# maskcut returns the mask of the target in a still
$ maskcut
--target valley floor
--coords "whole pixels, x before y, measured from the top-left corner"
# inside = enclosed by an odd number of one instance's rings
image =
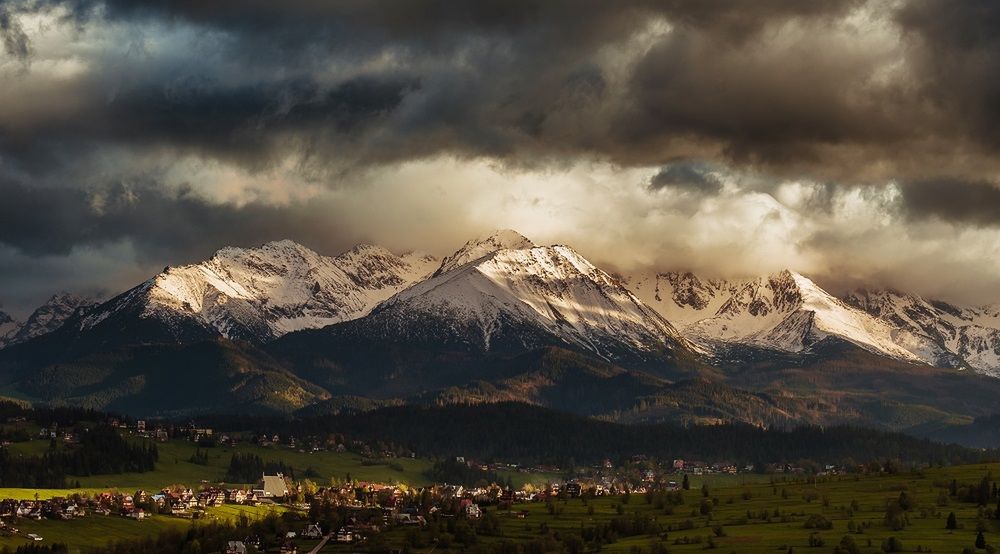
[[[484,505],[485,517],[469,522],[475,533],[465,538],[442,523],[435,533],[433,522],[420,532],[412,528],[394,528],[373,539],[385,547],[426,553],[466,549],[474,544],[489,546],[510,542],[529,547],[554,538],[560,543],[616,520],[655,519],[656,532],[624,533],[601,546],[602,551],[657,554],[664,552],[696,552],[713,546],[721,552],[749,553],[830,552],[848,535],[864,553],[880,553],[883,541],[895,536],[908,552],[957,552],[973,547],[979,527],[988,543],[1000,547],[1000,522],[994,514],[1000,500],[994,496],[984,508],[948,494],[953,480],[961,486],[975,486],[988,474],[992,483],[1000,476],[1000,463],[933,468],[891,475],[835,475],[816,477],[750,474],[691,476],[691,490],[681,491],[684,503],[670,507],[661,501],[636,492],[627,498],[616,496],[514,504],[511,510]],[[429,483],[424,473],[432,463],[422,459],[393,459],[393,465],[369,462],[352,453],[322,452],[309,453],[282,447],[238,446],[206,448],[209,463],[202,465],[188,461],[199,447],[185,440],[159,443],[159,461],[154,472],[79,478],[81,489],[0,489],[0,498],[41,499],[81,492],[90,494],[111,489],[156,491],[168,485],[183,484],[194,488],[221,480],[234,452],[253,453],[268,461],[281,461],[293,468],[299,480],[308,475],[319,484],[347,478],[420,487]],[[22,535],[33,532],[45,538],[42,544],[64,543],[80,554],[114,540],[141,538],[192,524],[188,519],[158,515],[141,522],[96,514],[73,521],[16,521],[22,537],[0,536],[0,549],[29,543]],[[206,520],[231,520],[242,514],[257,518],[285,507],[223,505],[206,511]],[[898,499],[904,490],[915,504],[905,515],[905,527],[894,530],[885,523],[886,505]],[[515,486],[561,481],[558,474],[511,473]],[[356,552],[376,545],[339,545],[331,542],[321,552]],[[831,528],[807,528],[807,519],[818,515],[831,523]],[[40,448],[38,441],[11,444],[12,449],[33,452]],[[946,531],[946,520],[954,511],[959,528]],[[810,540],[823,543],[823,548],[809,548]],[[493,528],[483,525],[483,520],[497,523]]]
[[[987,552],[974,549],[978,524],[984,528],[986,543],[1000,548],[1000,520],[982,515],[978,505],[942,496],[954,479],[963,484],[977,484],[987,473],[1000,477],[1000,464],[979,464],[935,469],[890,476],[836,476],[820,478],[815,484],[802,479],[784,481],[777,475],[774,482],[750,482],[709,488],[708,502],[718,501],[707,515],[701,514],[702,493],[696,485],[684,493],[684,504],[673,508],[672,514],[634,493],[625,504],[622,497],[601,497],[585,501],[581,498],[556,501],[551,509],[544,503],[515,504],[511,511],[488,508],[499,519],[499,532],[491,537],[478,532],[475,540],[480,546],[507,541],[525,544],[553,537],[562,540],[618,518],[651,517],[664,529],[660,533],[625,536],[600,548],[606,552],[664,552],[693,552],[711,549],[742,554],[800,552],[831,552],[848,534],[863,553],[882,553],[882,542],[892,536],[901,541],[905,552],[958,553],[969,547],[974,552]],[[399,528],[385,535],[389,548],[409,548],[414,552],[441,552],[441,543],[433,544],[407,530]],[[897,499],[903,489],[916,500],[916,507],[905,515],[909,523],[901,530],[894,530],[885,524],[886,503]],[[817,513],[833,524],[831,529],[806,529],[806,518]],[[955,512],[959,529],[945,530],[949,512]],[[991,513],[998,507],[995,496],[984,510]],[[809,546],[811,535],[823,542],[822,548]],[[851,522],[863,532],[853,534],[847,529]],[[351,552],[357,548],[333,547],[331,551]],[[452,537],[451,549],[459,550],[463,547]]]

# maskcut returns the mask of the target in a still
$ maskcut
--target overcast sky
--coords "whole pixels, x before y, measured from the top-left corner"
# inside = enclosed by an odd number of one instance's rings
[[[201,260],[223,245],[251,245],[286,237],[333,255],[361,241],[446,255],[473,236],[501,226],[515,228],[539,243],[568,242],[598,264],[620,272],[689,269],[713,276],[744,276],[794,268],[837,291],[863,284],[889,286],[966,303],[1000,302],[1000,3],[992,1],[713,0],[212,0],[4,0],[0,5],[0,296],[4,309],[21,316],[57,290],[118,292],[170,265]]]

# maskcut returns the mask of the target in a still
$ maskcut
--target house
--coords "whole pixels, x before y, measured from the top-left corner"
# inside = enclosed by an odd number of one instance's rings
[[[338,543],[351,543],[355,540],[354,533],[345,527],[341,527],[337,532],[335,536],[335,541]]]
[[[145,511],[141,508],[137,508],[139,509],[134,509],[126,511],[123,515],[128,518],[133,519],[137,521],[142,521],[146,516]]]
[[[416,515],[408,513],[401,513],[393,515],[394,521],[397,525],[410,526],[421,526],[426,525],[426,519],[421,515]]]
[[[226,549],[225,554],[247,554],[247,548],[245,543],[241,541],[228,541]]]
[[[315,524],[310,524],[300,535],[307,538],[323,538],[323,532],[318,523]]]
[[[251,546],[259,551],[263,549],[263,543],[262,539],[258,536],[254,535],[248,535],[242,542],[247,546]]]
[[[288,494],[287,484],[283,474],[279,473],[275,475],[262,474],[261,489],[265,498],[282,498]]]
[[[210,487],[197,494],[197,499],[198,505],[202,507],[211,507],[220,506],[224,503],[226,496],[226,491],[217,487]]]
[[[287,541],[282,544],[279,550],[279,554],[298,554],[298,549],[294,542]]]
[[[568,497],[572,498],[576,498],[581,496],[582,488],[581,484],[577,482],[570,482],[565,485],[564,491]]]
[[[465,508],[465,514],[467,518],[473,519],[477,519],[482,516],[482,512],[479,506],[474,503],[469,503]]]
[[[170,503],[170,511],[171,515],[182,516],[188,514],[188,507],[186,502],[180,500],[176,500]]]
[[[191,428],[189,432],[190,433],[190,437],[193,442],[199,442],[203,440],[211,440],[213,436],[213,428]]]

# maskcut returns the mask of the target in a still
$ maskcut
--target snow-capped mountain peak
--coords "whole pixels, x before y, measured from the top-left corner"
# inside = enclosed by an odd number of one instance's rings
[[[336,257],[323,256],[291,240],[279,240],[253,248],[226,247],[219,250],[207,261],[179,267],[169,267],[146,282],[110,301],[83,320],[82,329],[92,328],[116,313],[138,312],[142,318],[152,318],[165,324],[170,334],[176,337],[220,334],[225,337],[264,342],[292,331],[320,327],[364,316],[377,304],[430,273],[437,261],[426,257],[400,257],[379,246],[361,245]]]
[[[435,275],[446,272],[500,250],[514,250],[529,249],[536,246],[533,242],[514,230],[504,229],[471,240],[453,254],[443,259]]]
[[[563,343],[612,359],[625,352],[652,352],[672,349],[680,343],[687,344],[668,321],[644,304],[617,279],[598,268],[567,246],[530,246],[523,238],[503,243],[516,247],[477,251],[477,241],[471,241],[456,254],[477,256],[470,261],[436,272],[434,276],[403,291],[376,308],[372,315],[374,328],[395,330],[396,334],[413,340],[452,344],[483,351],[537,347],[544,344]]]

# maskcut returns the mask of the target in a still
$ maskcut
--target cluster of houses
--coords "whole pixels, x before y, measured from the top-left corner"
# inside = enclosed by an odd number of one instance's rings
[[[196,492],[190,488],[176,489],[164,489],[157,493],[149,493],[139,490],[131,494],[115,492],[102,492],[91,497],[76,495],[70,498],[59,497],[41,500],[0,499],[0,520],[22,518],[39,520],[44,519],[70,519],[86,516],[88,512],[104,515],[116,515],[141,521],[153,512],[183,517],[193,517],[199,512],[211,507],[232,504],[255,506],[263,502],[271,502],[288,494],[288,483],[281,474],[273,476],[264,476],[257,489],[227,488],[211,486]]]

